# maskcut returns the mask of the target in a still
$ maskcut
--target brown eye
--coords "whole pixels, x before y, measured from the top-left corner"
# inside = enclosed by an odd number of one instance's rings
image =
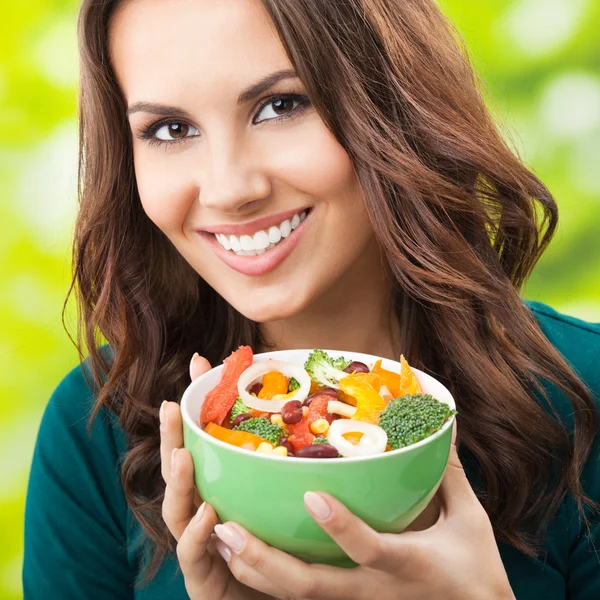
[[[198,135],[198,130],[186,123],[178,122],[171,122],[163,125],[157,130],[154,136],[156,139],[164,141],[170,141],[183,139],[187,137],[193,137]]]
[[[294,101],[289,98],[282,98],[271,102],[275,113],[279,115],[285,114],[292,111],[294,107]]]
[[[174,138],[179,138],[186,137],[187,133],[189,129],[189,126],[185,124],[175,123],[168,126],[169,130],[169,134]]]
[[[305,96],[297,95],[288,95],[274,98],[264,104],[255,118],[253,123],[257,123],[274,119],[287,117],[291,115],[308,104],[308,100]]]

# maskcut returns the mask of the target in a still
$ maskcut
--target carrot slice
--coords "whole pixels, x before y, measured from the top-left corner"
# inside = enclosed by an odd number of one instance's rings
[[[260,444],[266,441],[259,436],[248,432],[236,430],[230,430],[220,426],[213,422],[209,422],[203,430],[208,434],[217,439],[235,446],[255,451]]]
[[[281,394],[287,394],[289,383],[289,379],[281,373],[277,371],[273,371],[264,374],[262,378],[262,384],[263,386],[258,394],[258,398],[270,400],[275,396]]]

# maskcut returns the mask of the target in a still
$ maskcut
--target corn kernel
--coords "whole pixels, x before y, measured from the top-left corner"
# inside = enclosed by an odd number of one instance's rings
[[[280,414],[272,414],[270,419],[272,424],[275,425],[282,427],[284,426],[284,423],[282,418]]]
[[[303,416],[305,417],[308,413],[309,408],[307,406],[303,406],[302,409]]]
[[[310,429],[312,433],[316,435],[323,434],[329,429],[329,422],[325,419],[317,419],[310,425]]]
[[[277,446],[279,447],[274,448],[272,452],[272,454],[283,456],[287,456],[288,454],[288,449],[284,446]]]
[[[266,442],[261,442],[263,443],[260,443],[255,452],[269,454],[273,452],[273,447],[270,443]]]

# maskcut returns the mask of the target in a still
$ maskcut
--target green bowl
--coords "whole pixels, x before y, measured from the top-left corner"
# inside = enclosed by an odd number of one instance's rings
[[[181,400],[185,447],[190,450],[194,460],[196,485],[202,498],[213,506],[222,520],[237,522],[266,543],[307,561],[348,567],[354,564],[307,512],[303,500],[305,491],[324,491],[334,496],[378,532],[402,532],[426,507],[438,489],[448,460],[454,417],[448,420],[441,430],[417,444],[375,456],[331,459],[290,458],[250,452],[225,443],[205,433],[198,424],[200,410],[205,394],[220,381],[222,365],[204,374],[187,388]],[[417,369],[413,370],[423,390],[455,409],[455,404],[450,392],[438,381]],[[288,350],[255,355],[254,362],[274,359],[303,364],[311,350]],[[379,357],[353,352],[326,351],[334,357],[345,356],[372,366]],[[400,363],[383,359],[382,367],[399,373]]]

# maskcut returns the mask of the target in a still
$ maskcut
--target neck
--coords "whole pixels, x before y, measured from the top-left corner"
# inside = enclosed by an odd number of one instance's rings
[[[264,350],[307,349],[313,348],[338,349],[350,352],[362,352],[397,360],[399,355],[399,330],[397,318],[393,313],[390,300],[392,293],[389,276],[386,272],[380,250],[373,239],[357,263],[320,297],[302,312],[289,318],[262,324],[261,332],[266,342]]]

